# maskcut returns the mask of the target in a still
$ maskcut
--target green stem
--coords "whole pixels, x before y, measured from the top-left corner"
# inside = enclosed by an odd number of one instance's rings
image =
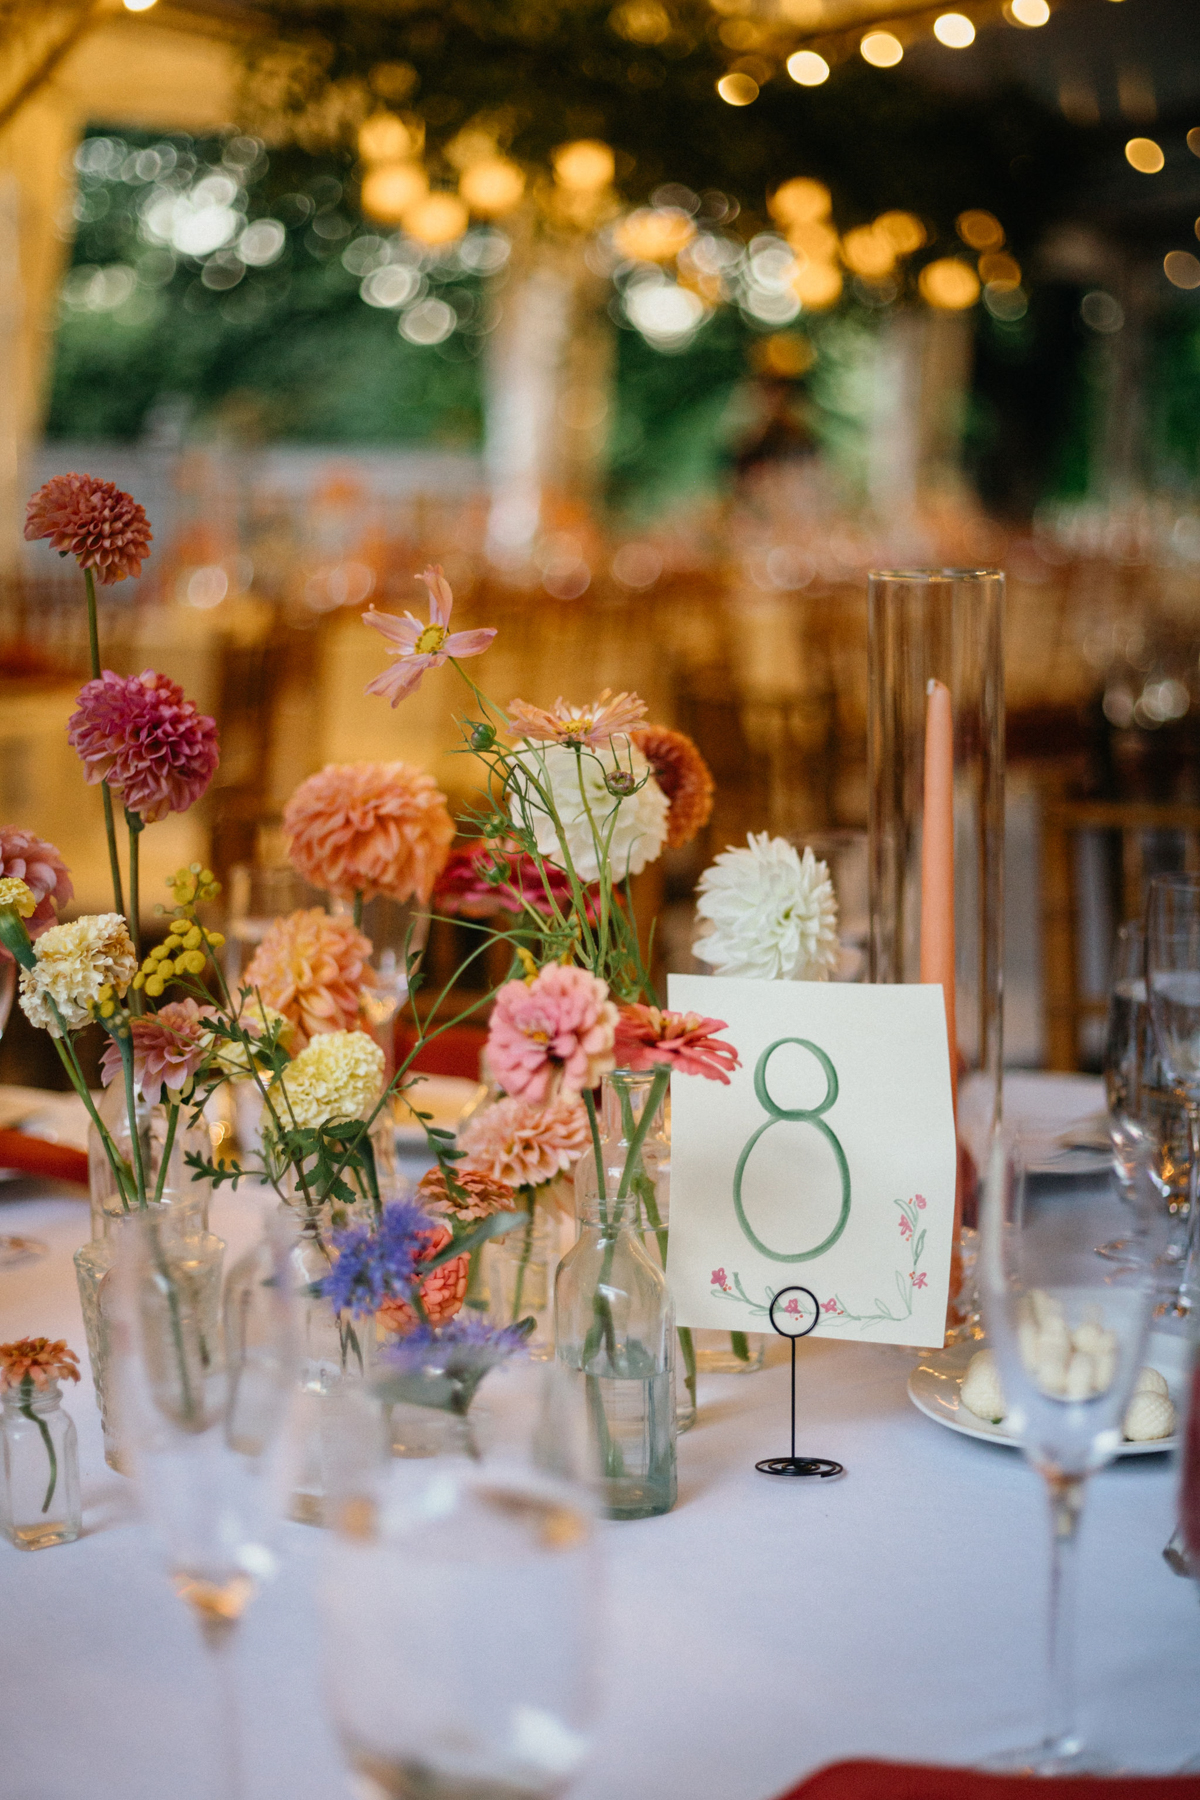
[[[112,1169],[124,1210],[129,1211],[127,1187],[133,1173],[120,1157],[111,1136],[99,1115],[75,1058],[60,1011],[53,999],[49,997],[48,1002],[60,1034],[52,1038],[59,1057],[78,1096],[83,1103],[99,1135]]]
[[[698,1409],[697,1378],[697,1364],[692,1329],[680,1326],[676,1331],[685,1366],[685,1383],[694,1409]]]
[[[174,1143],[180,1107],[172,1104],[168,1109],[168,1124],[153,1201],[158,1204],[161,1200]]]
[[[531,1195],[528,1210],[528,1221],[525,1229],[521,1256],[518,1267],[514,1296],[511,1323],[519,1321],[525,1280],[532,1252],[535,1217],[535,1201]]]
[[[747,1334],[739,1331],[731,1331],[730,1338],[732,1352],[740,1361],[750,1363],[750,1354]]]
[[[45,1497],[40,1510],[44,1515],[48,1511],[56,1488],[57,1478],[57,1459],[52,1437],[46,1422],[32,1412],[33,1384],[31,1378],[26,1376],[21,1384],[22,1400],[18,1411],[30,1422],[36,1426],[43,1440],[49,1461],[50,1477]]]
[[[147,1204],[145,1170],[138,1124],[132,1043],[128,1035],[124,1034],[116,1038],[122,1061],[127,1107],[130,1129],[138,1208],[144,1210]]]
[[[353,904],[353,922],[355,929],[361,931],[363,922],[364,896],[363,890],[359,889],[355,892]]]
[[[107,782],[102,782],[102,797],[111,876],[113,887],[115,910],[122,915],[126,915],[116,837],[114,814],[111,792]]]
[[[139,965],[142,959],[140,931],[140,834],[143,828],[142,819],[126,809],[125,815],[129,834],[129,876],[130,906],[128,921],[136,955]]]
[[[598,1198],[602,1222],[607,1224],[607,1206],[606,1179],[603,1152],[592,1090],[585,1090],[583,1097],[588,1117],[598,1184]]]

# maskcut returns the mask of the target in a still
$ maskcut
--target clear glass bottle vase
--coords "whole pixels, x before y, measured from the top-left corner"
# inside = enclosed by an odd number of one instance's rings
[[[0,1487],[0,1530],[18,1548],[32,1550],[75,1541],[81,1534],[81,1504],[76,1429],[70,1416],[61,1409],[61,1389],[53,1379],[40,1389],[27,1379],[4,1392],[0,1428],[2,1443],[2,1483]]]
[[[341,1424],[335,1403],[348,1383],[362,1383],[374,1366],[376,1335],[374,1319],[359,1320],[337,1313],[317,1289],[334,1262],[329,1234],[334,1227],[330,1203],[310,1207],[299,1202],[280,1206],[273,1229],[287,1234],[290,1240],[284,1258],[294,1294],[298,1392],[293,1413],[289,1464],[291,1516],[303,1523],[326,1524],[329,1499],[336,1489],[336,1458]],[[234,1383],[253,1377],[255,1363],[270,1327],[268,1284],[277,1277],[278,1251],[266,1235],[233,1265],[226,1280],[224,1304],[227,1363]]]

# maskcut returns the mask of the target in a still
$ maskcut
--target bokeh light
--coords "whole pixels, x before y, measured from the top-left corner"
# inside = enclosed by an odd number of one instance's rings
[[[944,257],[929,263],[921,270],[918,280],[919,291],[929,305],[938,310],[954,311],[963,310],[975,304],[980,294],[980,284],[977,274],[967,263],[956,257]]]
[[[968,47],[974,42],[975,29],[970,19],[961,13],[951,12],[939,16],[934,22],[933,31],[939,42],[945,46],[958,49]]]
[[[1013,22],[1029,28],[1041,27],[1048,23],[1050,16],[1050,8],[1046,0],[1008,0],[1004,13]]]
[[[632,261],[665,262],[679,254],[695,235],[696,229],[689,215],[680,208],[666,207],[637,208],[616,226],[613,236],[615,246],[622,255]]]
[[[473,212],[483,217],[498,217],[512,210],[522,199],[525,187],[525,176],[521,168],[509,158],[491,155],[474,162],[463,171],[459,183],[460,196]]]
[[[888,68],[897,65],[903,58],[903,47],[894,35],[886,31],[872,31],[864,36],[860,44],[860,53],[865,61],[876,68]]]
[[[888,237],[898,255],[908,255],[920,248],[926,241],[926,231],[921,221],[912,213],[900,210],[892,210],[879,215],[874,227]]]
[[[581,139],[563,145],[553,153],[552,160],[556,181],[567,189],[585,193],[593,193],[606,187],[612,182],[615,171],[614,153],[606,143],[593,139]]]
[[[791,291],[803,307],[815,311],[825,310],[835,304],[841,295],[843,284],[841,272],[831,264],[809,262],[798,267],[791,278]]]
[[[423,168],[416,163],[403,162],[372,167],[363,178],[361,193],[361,205],[365,216],[383,223],[397,224],[428,195],[428,178]]]
[[[758,97],[760,91],[758,83],[749,74],[735,71],[720,78],[716,85],[717,93],[726,103],[736,107],[746,106],[753,103]]]
[[[1134,137],[1126,143],[1124,152],[1127,162],[1138,172],[1149,174],[1160,172],[1164,167],[1165,159],[1162,149],[1155,140],[1144,137]]]
[[[443,192],[430,194],[404,214],[404,224],[406,231],[420,242],[433,246],[449,244],[462,237],[466,231],[469,221],[467,208],[458,196]]]
[[[819,221],[828,218],[832,204],[830,191],[824,183],[808,177],[795,177],[782,183],[769,200],[769,211],[776,221],[786,227]]]
[[[960,214],[956,222],[956,229],[963,242],[974,250],[985,250],[998,249],[1005,242],[1005,233],[999,221],[991,213],[981,209],[969,209]]]
[[[1200,287],[1200,259],[1190,252],[1184,251],[1171,251],[1165,256],[1163,267],[1168,280],[1175,286],[1181,289],[1190,290]]]
[[[830,67],[825,58],[813,51],[804,50],[793,53],[787,60],[786,66],[789,75],[797,84],[809,87],[818,86],[825,82],[830,74]]]

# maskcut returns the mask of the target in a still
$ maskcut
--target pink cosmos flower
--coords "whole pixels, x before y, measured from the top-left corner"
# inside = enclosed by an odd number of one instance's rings
[[[57,848],[31,832],[15,826],[0,826],[0,878],[15,878],[24,881],[35,896],[38,905],[25,923],[30,936],[35,938],[56,922],[57,911],[71,899],[74,891],[69,873]],[[0,944],[0,961],[11,960],[11,954]]]
[[[440,565],[430,566],[416,578],[424,582],[429,593],[430,619],[426,624],[406,610],[403,617],[378,612],[373,606],[362,617],[364,622],[381,633],[397,661],[368,684],[364,692],[388,698],[394,707],[417,687],[426,672],[445,663],[451,657],[466,657],[483,653],[497,634],[493,627],[454,633],[448,631],[454,597]]]
[[[614,696],[607,687],[593,703],[583,707],[570,706],[560,697],[549,711],[517,699],[509,704],[510,733],[516,737],[596,750],[608,744],[614,735],[627,733],[645,716],[646,704],[637,696],[624,691]]]
[[[110,585],[129,576],[140,576],[141,563],[148,555],[152,535],[144,508],[112,483],[86,474],[71,473],[52,478],[29,499],[23,536],[28,542],[46,538],[61,555],[74,554],[81,569],[94,568],[102,585]]]
[[[729,1084],[728,1071],[740,1067],[740,1056],[733,1045],[712,1035],[726,1028],[724,1021],[695,1014],[668,1011],[634,1002],[621,1006],[613,1052],[618,1066],[636,1072],[662,1065]]]
[[[190,998],[163,1006],[155,1013],[131,1019],[135,1083],[147,1100],[156,1101],[164,1084],[172,1093],[189,1092],[193,1080],[209,1056],[213,1040],[208,1023],[212,1009],[202,1008]],[[106,1087],[122,1074],[122,1058],[117,1044],[110,1039],[101,1058],[101,1080]]]
[[[108,671],[83,686],[68,726],[68,738],[83,762],[88,783],[106,782],[120,792],[125,808],[151,824],[171,812],[185,812],[205,793],[220,758],[215,720],[198,712],[175,681],[150,669],[127,679]]]
[[[490,1023],[487,1053],[495,1078],[508,1094],[541,1104],[557,1094],[576,1095],[592,1088],[614,1065],[612,1050],[618,1014],[602,981],[577,966],[551,965],[541,969],[533,981],[511,980],[499,988]]]

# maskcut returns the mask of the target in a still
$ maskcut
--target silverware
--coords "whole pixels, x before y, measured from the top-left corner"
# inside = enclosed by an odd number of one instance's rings
[[[1177,1526],[1171,1538],[1162,1551],[1163,1559],[1175,1574],[1187,1578],[1192,1577],[1193,1571],[1183,1537],[1181,1528]]]

